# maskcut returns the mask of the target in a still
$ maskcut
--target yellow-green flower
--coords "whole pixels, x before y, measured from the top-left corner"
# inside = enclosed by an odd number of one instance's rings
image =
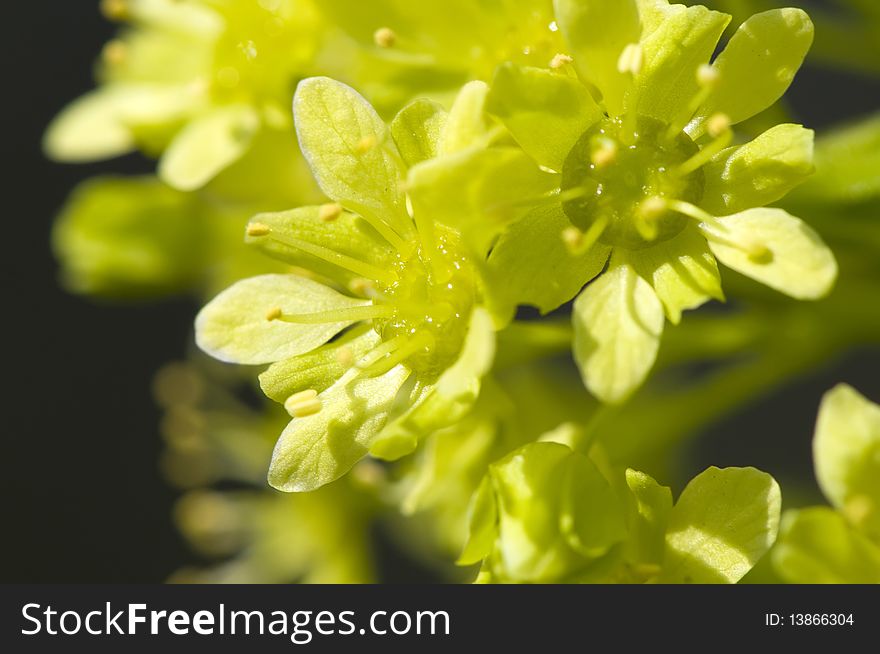
[[[775,541],[782,497],[773,477],[753,468],[710,468],[692,479],[673,506],[672,492],[643,473],[633,470],[609,471],[563,443],[550,441],[529,444],[491,465],[471,504],[470,538],[459,561],[462,565],[483,562],[479,582],[506,583],[735,583],[746,574]]]
[[[496,280],[495,297],[511,306],[530,303],[546,313],[574,297],[575,356],[587,387],[604,402],[621,402],[644,380],[656,356],[665,319],[677,324],[683,311],[723,297],[716,261],[797,299],[817,299],[828,292],[838,272],[834,257],[815,232],[780,208],[758,208],[777,200],[812,173],[813,132],[795,124],[778,125],[748,143],[732,146],[732,126],[772,105],[785,92],[812,41],[813,29],[807,14],[797,9],[774,10],[752,16],[735,33],[720,55],[709,63],[730,16],[698,6],[671,5],[665,0],[556,0],[556,19],[568,48],[546,68],[501,65],[492,84],[486,106],[542,169],[556,174],[558,194],[552,202],[533,200],[538,207],[504,231],[491,253],[488,265]]]
[[[162,156],[158,170],[162,179],[179,190],[192,190],[203,186],[232,165],[243,160],[237,175],[256,185],[266,175],[281,181],[296,167],[288,106],[296,82],[308,73],[321,39],[320,23],[310,0],[104,0],[101,7],[109,18],[124,21],[129,27],[105,46],[98,70],[100,87],[75,101],[58,116],[46,134],[45,147],[52,157],[67,161],[89,161],[122,154],[137,148]]]
[[[245,364],[273,364],[260,378],[265,394],[284,404],[293,418],[276,445],[268,477],[274,487],[289,491],[308,491],[340,477],[367,453],[393,459],[415,449],[419,436],[455,421],[473,402],[494,354],[494,327],[488,314],[479,307],[481,291],[478,272],[455,231],[435,223],[430,207],[412,206],[402,188],[409,165],[451,146],[463,122],[436,110],[417,121],[410,109],[389,130],[373,108],[351,88],[327,78],[311,78],[300,83],[294,101],[295,122],[302,150],[330,204],[256,216],[247,227],[248,240],[268,253],[297,266],[300,274],[270,274],[243,280],[220,294],[203,309],[196,320],[196,339],[201,348],[222,360]]]
[[[840,384],[825,395],[820,408],[813,445],[814,463],[820,488],[833,507],[813,507],[789,511],[784,515],[778,544],[773,553],[774,564],[780,575],[790,583],[880,583],[880,406],[870,401],[848,385]]]

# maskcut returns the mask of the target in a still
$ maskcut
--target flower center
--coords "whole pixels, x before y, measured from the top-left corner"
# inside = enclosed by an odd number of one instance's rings
[[[393,268],[397,279],[390,283],[377,285],[380,298],[395,309],[390,317],[373,319],[374,330],[386,341],[399,339],[412,345],[415,351],[406,359],[406,366],[421,376],[430,378],[437,375],[454,361],[462,347],[475,294],[472,266],[457,246],[457,237],[451,233],[437,234],[435,248],[428,254],[421,247],[408,257],[399,252]]]
[[[564,211],[575,226],[582,230],[599,229],[598,240],[608,245],[639,249],[672,238],[683,230],[689,218],[674,212],[657,210],[656,203],[663,200],[697,203],[703,198],[704,174],[700,169],[682,175],[682,165],[701,150],[683,131],[671,136],[667,125],[653,118],[638,116],[634,121],[624,117],[606,118],[583,134],[567,156],[563,166],[561,187]]]

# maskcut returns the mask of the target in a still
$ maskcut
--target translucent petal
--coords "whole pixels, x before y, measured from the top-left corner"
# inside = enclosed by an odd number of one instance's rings
[[[607,109],[613,115],[621,113],[623,108],[623,96],[630,82],[627,77],[619,72],[617,66],[620,56],[627,45],[639,42],[641,31],[636,0],[618,0],[611,2],[604,0],[554,0],[557,22],[571,50],[568,54],[573,57],[575,67],[582,79],[594,85],[600,91]]]
[[[483,81],[472,81],[463,86],[457,95],[449,112],[439,145],[439,154],[449,154],[462,151],[477,145],[485,143],[488,129],[486,120],[485,107],[489,89]]]
[[[798,299],[818,299],[830,292],[837,275],[837,264],[833,255],[817,233],[799,219],[780,209],[772,208],[758,208],[716,219],[722,229],[710,232],[703,227],[713,254],[725,265],[772,288]]]
[[[848,385],[840,384],[824,396],[819,413],[813,447],[816,476],[825,495],[854,525],[880,541],[880,406],[870,401]]]
[[[809,177],[813,171],[813,131],[794,124],[782,124],[768,130],[745,145],[729,148],[716,155],[704,168],[706,185],[701,206],[714,215],[725,215],[773,203]]]
[[[488,110],[500,119],[525,151],[540,164],[560,172],[567,155],[580,136],[601,117],[601,111],[584,86],[572,78],[543,69],[522,67],[507,62],[496,70],[487,104]]]
[[[734,125],[759,113],[777,101],[786,91],[812,43],[813,37],[813,25],[809,17],[802,9],[784,7],[753,15],[741,25],[713,65],[720,74],[720,81],[705,103],[698,109],[687,131],[695,138],[703,134],[706,119],[717,112],[726,114]]]
[[[322,406],[318,413],[293,419],[281,435],[274,449],[268,475],[269,485],[286,492],[304,492],[316,489],[341,477],[367,454],[370,443],[383,427],[397,395],[410,373],[405,367],[398,365],[382,375],[371,378],[359,378],[356,371],[352,371],[318,396]]]
[[[558,203],[535,209],[512,224],[504,231],[490,254],[488,268],[494,299],[512,307],[519,305],[531,305],[546,313],[555,309],[575,296],[583,286],[600,273],[608,259],[610,248],[598,243],[583,254],[571,254],[563,241],[562,231],[572,225]]]
[[[611,267],[582,292],[575,301],[573,310],[574,338],[574,356],[584,382],[588,389],[603,402],[614,403],[622,402],[644,381],[656,358],[664,321],[663,307],[655,292],[647,281],[638,276],[630,265],[617,263],[612,259]]]
[[[324,193],[344,206],[371,219],[385,223],[401,235],[411,230],[411,221],[406,213],[404,197],[400,187],[403,175],[402,166],[384,122],[368,102],[352,88],[326,77],[313,77],[299,82],[293,102],[295,123],[301,149]]]
[[[774,568],[787,583],[801,584],[831,583],[836,584],[880,584],[880,548],[852,527],[841,515],[826,507],[815,507],[806,509],[787,511],[783,517],[778,542],[772,553]]]
[[[192,121],[178,133],[162,157],[159,167],[159,176],[167,183],[178,190],[191,191],[200,188],[220,172],[239,159],[247,150],[260,126],[260,120],[255,110],[247,105],[233,105],[215,109]]]
[[[717,264],[705,239],[696,228],[688,225],[682,232],[673,238],[643,249],[625,252],[621,258],[629,262],[640,277],[650,282],[664,307],[667,318],[674,324],[680,323],[682,311],[698,307],[710,299],[724,300]]]
[[[776,538],[780,517],[781,495],[778,485],[771,476],[754,468],[720,468],[711,467],[692,480],[681,494],[670,515],[666,540],[667,546],[661,581],[665,583],[737,583],[769,549]]]
[[[226,289],[205,306],[195,319],[196,341],[200,348],[220,360],[244,364],[261,364],[274,362],[308,352],[321,345],[354,321],[350,320],[321,324],[296,324],[267,319],[267,313],[276,308],[287,314],[312,313],[368,305],[368,301],[348,297],[314,281],[293,275],[269,274],[243,280]]]
[[[398,149],[405,162],[410,166],[437,156],[439,152],[439,145],[447,120],[447,113],[440,105],[428,99],[421,98],[414,101],[402,109],[395,117],[391,125],[391,132]]]

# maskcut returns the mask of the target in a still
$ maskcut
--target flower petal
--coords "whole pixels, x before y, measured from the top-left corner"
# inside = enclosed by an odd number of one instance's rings
[[[390,460],[399,458],[414,451],[420,439],[436,430],[452,425],[463,417],[473,405],[479,395],[482,379],[492,365],[495,348],[495,336],[492,318],[485,310],[477,308],[472,313],[466,337],[460,353],[455,362],[441,374],[439,378],[414,406],[387,426],[371,445],[370,452],[373,456]]]
[[[624,256],[640,277],[650,282],[663,305],[668,319],[674,324],[679,324],[682,311],[698,307],[710,299],[724,300],[718,267],[705,239],[698,230],[689,225],[676,237],[644,249],[626,252]]]
[[[725,265],[759,282],[797,299],[818,299],[830,292],[837,275],[837,264],[833,255],[817,233],[799,219],[778,208],[758,208],[716,219],[722,231],[701,227],[708,239],[711,252]]]
[[[447,112],[437,103],[425,98],[421,98],[414,101],[402,109],[394,118],[391,125],[391,132],[397,147],[404,161],[410,166],[437,156],[441,139],[448,117]]]
[[[704,132],[706,119],[717,112],[725,113],[735,125],[759,113],[777,101],[786,91],[812,43],[814,30],[810,18],[803,10],[795,8],[771,10],[753,15],[742,24],[713,65],[721,75],[718,85],[703,105],[699,108],[687,130],[694,139]]]
[[[771,476],[754,468],[720,468],[711,467],[692,480],[681,494],[670,515],[666,539],[667,547],[660,581],[664,583],[737,583],[769,549],[776,538],[780,519],[781,497],[779,486]]]
[[[281,435],[274,449],[268,475],[269,485],[286,492],[304,492],[314,490],[341,477],[366,455],[373,439],[382,429],[395,402],[395,398],[410,374],[404,366],[398,365],[387,372],[374,378],[358,378],[358,370],[353,370],[319,395],[322,410],[312,415],[293,419]]]
[[[504,63],[496,70],[488,101],[488,111],[499,118],[524,150],[541,165],[560,171],[567,155],[580,136],[601,117],[601,111],[583,85],[572,78],[543,69],[518,66],[512,63]]]
[[[618,263],[612,259],[611,267],[583,291],[575,301],[573,313],[574,334],[574,356],[584,382],[588,389],[604,403],[621,403],[644,381],[656,358],[664,321],[662,304],[648,282],[638,276],[630,265]]]
[[[631,557],[636,562],[662,564],[665,547],[665,537],[669,516],[673,507],[672,493],[668,487],[662,486],[647,474],[628,468],[625,472],[626,483],[631,493],[630,510],[631,514],[630,529],[632,535],[628,542],[632,548]]]
[[[439,154],[449,154],[462,151],[477,145],[485,143],[488,130],[485,108],[489,88],[484,81],[473,81],[464,85],[457,95],[449,112],[439,145]]]
[[[608,259],[610,247],[597,243],[585,253],[574,255],[567,249],[562,237],[563,230],[572,225],[559,204],[555,204],[535,209],[509,226],[502,234],[489,256],[488,268],[493,298],[511,308],[522,304],[533,305],[543,313],[551,311],[573,298],[583,286],[600,273]]]
[[[213,110],[188,124],[174,139],[162,157],[159,166],[159,175],[168,185],[183,191],[190,191],[200,188],[220,172],[243,156],[260,126],[260,120],[255,110],[248,105],[233,105]]]
[[[384,122],[369,103],[350,86],[325,77],[312,77],[298,84],[293,103],[296,129],[301,149],[321,189],[332,199],[374,221],[385,223],[401,235],[411,230],[411,221],[406,213],[404,197],[400,187],[403,171],[398,159],[391,150],[394,146]]]
[[[570,55],[581,78],[597,87],[601,93],[605,106],[612,115],[620,114],[623,109],[623,96],[630,82],[626,76],[618,71],[618,59],[627,45],[639,42],[641,31],[636,0],[616,0],[612,3],[605,0],[554,0],[554,7],[559,27],[571,49]]]
[[[805,509],[787,511],[783,518],[778,542],[773,551],[773,562],[776,570],[786,582],[796,584],[880,584],[880,548],[846,522],[845,518],[828,507],[814,507]]]
[[[350,320],[320,324],[296,324],[267,319],[267,312],[277,308],[288,314],[312,313],[368,305],[368,301],[348,297],[314,281],[293,275],[269,274],[242,280],[222,292],[203,308],[196,318],[196,341],[200,348],[220,360],[244,364],[264,364],[303,354],[321,345],[354,321]]]
[[[880,537],[880,406],[870,401],[848,385],[840,384],[824,396],[819,413],[813,447],[816,475],[825,496],[858,528],[875,537]]]
[[[636,79],[640,89],[638,96],[638,110],[640,114],[650,116],[671,124],[681,125],[691,117],[686,113],[692,100],[698,93],[697,71],[700,66],[708,63],[722,34],[731,19],[728,14],[712,11],[702,6],[671,5],[664,13],[664,18],[656,28],[642,39],[644,62],[642,70]]]
[[[794,124],[782,124],[768,130],[750,142],[744,145],[726,149],[714,157],[704,168],[706,185],[701,206],[714,215],[724,215],[776,202],[813,173],[813,131]]]

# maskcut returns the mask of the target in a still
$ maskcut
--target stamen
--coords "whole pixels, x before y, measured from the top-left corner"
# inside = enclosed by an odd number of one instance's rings
[[[652,241],[657,238],[659,231],[659,224],[660,220],[666,213],[668,209],[667,204],[663,198],[656,196],[648,198],[641,203],[635,213],[635,225],[637,230],[644,239],[648,241]]]
[[[374,148],[378,145],[378,138],[374,135],[367,135],[358,141],[355,147],[360,154],[364,154],[368,152]]]
[[[338,203],[329,203],[321,205],[319,212],[319,219],[325,222],[332,222],[339,218],[343,211],[343,207]]]
[[[569,64],[573,63],[573,58],[569,55],[562,53],[558,53],[550,60],[549,67],[554,70],[558,70],[564,67]]]
[[[679,177],[683,177],[692,173],[704,165],[723,149],[728,146],[732,139],[732,135],[730,118],[724,114],[718,113],[710,117],[708,121],[708,129],[715,140],[708,144],[686,161],[673,170],[672,174]]]
[[[375,283],[371,280],[363,278],[353,278],[348,285],[349,290],[358,295],[370,296],[371,292],[375,290]]]
[[[295,314],[285,314],[277,307],[266,314],[267,320],[277,320],[288,323],[297,324],[324,324],[342,322],[352,322],[390,316],[395,312],[396,308],[389,305],[379,305],[369,304],[360,306],[311,313]]]
[[[349,345],[344,345],[339,347],[336,353],[336,360],[342,367],[347,368],[351,367],[354,362],[354,354],[352,349]]]
[[[616,160],[618,152],[618,146],[617,142],[606,137],[597,139],[594,148],[591,153],[591,161],[598,170],[612,164]]]
[[[573,226],[567,227],[562,231],[561,236],[566,247],[572,256],[578,256],[588,251],[599,239],[607,226],[609,222],[607,217],[602,216],[592,223],[586,232],[582,232]]]
[[[110,20],[121,21],[128,17],[128,4],[127,0],[102,0],[100,7],[101,11],[106,18]]]
[[[257,237],[266,236],[284,245],[299,250],[354,273],[383,283],[390,284],[396,281],[397,277],[393,271],[386,270],[319,245],[284,235],[279,234],[263,223],[256,222],[248,224],[247,235]]]
[[[314,389],[308,389],[291,395],[284,403],[284,407],[291,416],[296,417],[301,417],[319,412],[321,408],[321,403],[318,399],[318,392]]]
[[[425,331],[420,331],[413,335],[403,335],[388,342],[390,343],[399,338],[403,338],[403,344],[395,350],[386,353],[362,370],[363,376],[374,377],[384,374],[411,356],[432,346],[434,342],[433,336]]]
[[[719,83],[721,78],[721,72],[715,67],[708,64],[704,64],[699,66],[696,72],[696,81],[700,88],[688,104],[687,110],[683,116],[682,119],[670,125],[666,135],[666,140],[672,140],[681,132],[682,132],[691,120],[693,116],[700,107],[708,98]]]
[[[634,76],[638,75],[641,71],[643,65],[644,57],[643,50],[640,44],[636,43],[631,43],[626,46],[621,53],[617,63],[618,71],[622,74],[628,73]]]
[[[395,45],[397,38],[396,34],[390,27],[382,27],[374,31],[373,38],[376,45],[381,48],[390,48]]]
[[[128,49],[124,42],[118,39],[113,39],[106,44],[102,51],[102,58],[111,66],[119,66],[127,59]]]
[[[289,415],[299,418],[319,413],[322,407],[321,401],[317,396],[317,392],[313,391],[314,395],[308,397],[304,397],[295,401],[294,400],[301,392],[292,396],[283,404]],[[306,391],[302,393],[307,393],[310,391]]]
[[[635,79],[643,69],[644,55],[641,45],[637,43],[633,43],[626,46],[619,57],[617,67],[619,72],[623,74],[629,73],[630,85],[624,96],[624,112],[622,130],[621,134],[625,144],[632,145],[636,137],[635,133],[637,128],[637,111],[639,100],[639,86],[635,83]]]

